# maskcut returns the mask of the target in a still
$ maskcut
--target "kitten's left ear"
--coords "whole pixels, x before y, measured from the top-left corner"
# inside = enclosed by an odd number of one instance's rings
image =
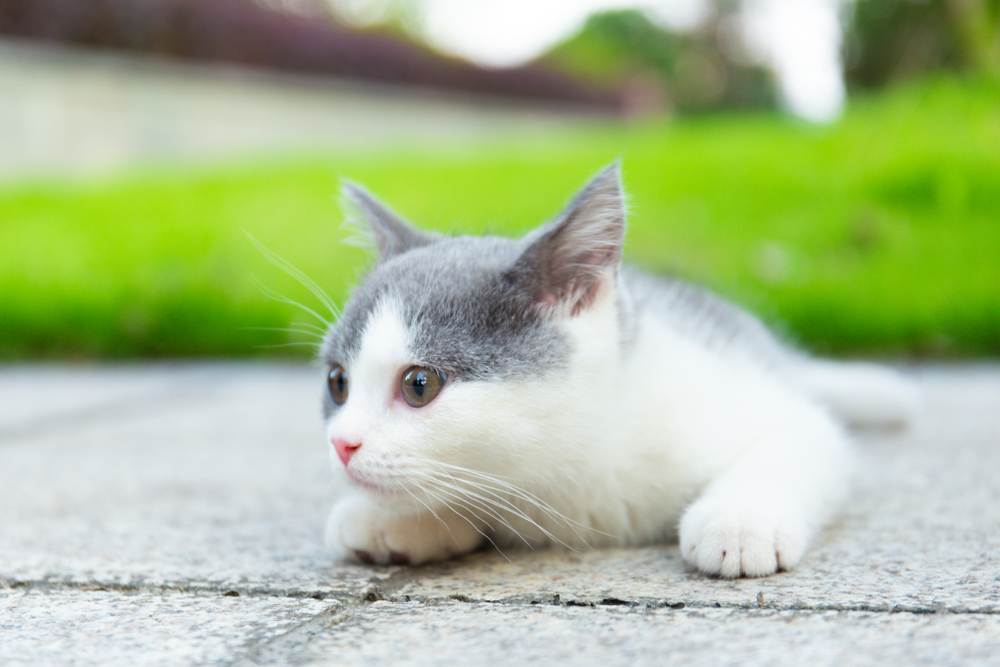
[[[380,261],[384,261],[411,249],[430,244],[435,240],[435,236],[416,229],[363,188],[353,183],[344,181],[341,189],[342,204],[347,222],[359,227],[364,235],[374,241]]]
[[[625,228],[625,202],[621,185],[620,168],[617,160],[599,172],[572,200],[555,220],[528,236],[528,246],[516,263],[511,273],[512,277],[531,291],[536,302],[546,305],[567,304],[574,315],[593,301],[604,279],[614,276],[621,259]]]

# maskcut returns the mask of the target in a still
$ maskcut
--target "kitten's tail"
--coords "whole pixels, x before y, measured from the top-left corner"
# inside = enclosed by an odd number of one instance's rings
[[[853,426],[866,427],[899,428],[906,426],[915,417],[919,404],[919,395],[915,386],[901,374],[889,368],[870,363],[854,362],[842,363],[809,359],[796,364],[792,373],[793,380],[833,412],[836,417]]]

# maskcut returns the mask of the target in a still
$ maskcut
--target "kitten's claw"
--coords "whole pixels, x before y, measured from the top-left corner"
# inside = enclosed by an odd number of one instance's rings
[[[756,510],[738,502],[718,502],[703,499],[691,506],[682,518],[680,526],[680,547],[683,558],[702,572],[727,578],[764,576],[794,567],[802,557],[807,541],[807,532],[801,521],[788,513]]]
[[[354,558],[362,563],[367,564],[375,564],[376,562],[374,556],[370,555],[372,554],[366,550],[356,549],[353,552]]]

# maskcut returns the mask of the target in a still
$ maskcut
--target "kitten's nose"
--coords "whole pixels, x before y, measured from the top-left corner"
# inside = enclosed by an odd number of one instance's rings
[[[335,449],[339,458],[345,467],[347,466],[349,461],[351,458],[361,446],[361,442],[350,442],[341,438],[332,438],[331,442]]]

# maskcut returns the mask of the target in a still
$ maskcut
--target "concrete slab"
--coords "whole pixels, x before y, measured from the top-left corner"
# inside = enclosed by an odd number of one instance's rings
[[[134,393],[119,412],[96,419],[53,419],[48,429],[5,438],[0,446],[0,526],[0,580],[166,586],[193,589],[216,587],[241,591],[261,590],[310,595],[357,595],[378,573],[362,567],[332,567],[320,547],[321,529],[331,502],[328,466],[319,415],[319,381],[316,371],[305,367],[219,365],[162,372],[138,368],[95,385],[97,395],[141,384],[140,375],[161,373],[170,390],[154,394]]]
[[[258,646],[272,641],[310,621],[335,616],[339,610],[338,603],[276,597],[229,597],[216,594],[209,595],[137,593],[124,594],[117,591],[41,590],[0,592],[0,663],[7,665],[49,665],[56,664],[107,665],[162,664],[167,665],[216,663],[256,653]]]
[[[358,665],[428,665],[437,664],[530,665],[586,664],[604,667],[675,664],[690,666],[751,665],[917,665],[994,664],[1000,654],[1000,617],[993,615],[955,615],[883,614],[870,612],[745,610],[723,609],[682,610],[615,607],[594,608],[452,603],[430,606],[413,602],[401,604],[379,603],[368,606],[343,623],[316,636],[301,652],[279,653],[288,646],[279,640],[263,654],[266,662],[288,659],[313,664]]]

